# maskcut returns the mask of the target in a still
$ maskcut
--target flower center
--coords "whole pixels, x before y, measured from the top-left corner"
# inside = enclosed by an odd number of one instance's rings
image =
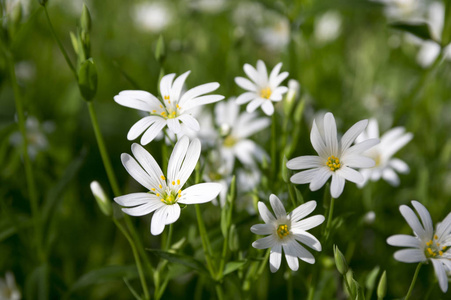
[[[438,239],[437,235],[434,235],[434,240],[431,240],[425,244],[428,246],[425,250],[425,253],[426,257],[431,258],[433,258],[437,256],[443,256],[443,252],[447,250],[448,247],[446,246],[440,246],[440,243],[436,240]]]
[[[270,88],[268,87],[264,88],[260,90],[260,95],[262,98],[269,99],[271,95],[272,92]]]
[[[172,205],[176,203],[181,196],[181,190],[178,190],[178,192],[176,192],[172,190],[166,190],[168,191],[161,196],[160,201],[166,204],[167,205]],[[159,196],[159,194],[156,195]]]
[[[288,226],[286,224],[282,224],[278,226],[277,231],[277,235],[278,235],[280,239],[282,239],[287,236],[288,236],[290,232],[289,233]]]
[[[229,148],[234,146],[235,145],[237,141],[236,140],[233,136],[229,135],[224,139],[223,145],[224,144],[225,147],[229,147]]]
[[[332,155],[333,156],[328,157],[327,163],[326,163],[328,167],[329,167],[331,171],[335,171],[339,169],[341,166],[341,164],[339,158]]]

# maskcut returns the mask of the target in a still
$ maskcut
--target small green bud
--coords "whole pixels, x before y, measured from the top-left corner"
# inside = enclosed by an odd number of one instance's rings
[[[348,267],[345,257],[336,245],[334,245],[333,249],[334,253],[334,257],[336,266],[340,274],[345,275],[348,271],[349,268]]]
[[[96,93],[97,89],[97,74],[96,67],[92,58],[84,61],[81,65],[78,72],[78,83],[80,91],[83,97],[87,101],[91,101],[94,97]]]
[[[155,53],[155,57],[157,61],[161,63],[164,60],[165,56],[165,49],[163,37],[164,36],[160,35],[158,40],[157,43]]]
[[[82,31],[87,33],[90,32],[91,28],[91,18],[90,13],[86,5],[84,3],[83,5],[82,12],[80,20],[81,29]]]
[[[75,53],[78,55],[80,50],[79,49],[79,42],[77,36],[72,32],[70,32],[70,36],[72,45]]]
[[[239,240],[237,230],[235,224],[232,224],[229,231],[229,250],[233,252],[238,250],[239,248]]]
[[[19,24],[22,18],[22,5],[20,1],[18,1],[13,5],[12,10],[10,16],[10,24],[13,26],[15,26]]]
[[[378,299],[382,299],[385,297],[387,289],[387,281],[386,276],[386,272],[385,270],[382,274],[378,284],[377,291],[377,295]]]
[[[112,207],[110,199],[107,196],[100,185],[97,181],[93,181],[90,185],[91,190],[96,200],[99,207],[103,213],[107,216],[111,216],[112,214]]]

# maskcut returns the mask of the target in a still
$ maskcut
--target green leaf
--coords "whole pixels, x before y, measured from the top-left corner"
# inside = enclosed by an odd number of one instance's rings
[[[92,25],[90,13],[86,5],[83,2],[82,15],[81,13],[80,23],[82,31],[86,32],[90,32],[91,28],[91,23]]]
[[[225,266],[223,273],[224,276],[233,272],[239,269],[247,263],[247,260],[243,260],[245,261],[236,261],[228,262]]]
[[[94,270],[91,271],[81,276],[72,286],[68,292],[69,294],[75,291],[88,287],[92,285],[115,280],[123,280],[123,278],[131,279],[139,277],[138,276],[137,270],[135,265],[131,265],[123,266],[118,265],[116,266],[109,266]]]
[[[424,40],[433,40],[434,42],[434,38],[432,37],[430,29],[428,24],[424,22],[406,23],[408,22],[396,22],[391,24],[390,25],[390,26],[396,29],[410,33]]]
[[[209,275],[208,271],[203,264],[199,261],[190,256],[185,255],[176,253],[169,252],[157,249],[145,249],[148,251],[159,256],[160,257],[167,260],[172,263],[177,264],[181,264],[202,274]]]
[[[160,35],[158,40],[157,43],[155,53],[155,57],[157,61],[161,63],[164,60],[165,56],[165,49],[163,37],[164,36]]]
[[[448,45],[451,41],[451,1],[444,1],[445,5],[444,25],[441,38],[442,46],[444,46]]]
[[[382,274],[378,284],[377,291],[378,300],[379,299],[383,299],[385,297],[387,289],[387,283],[386,272],[385,270]]]
[[[78,83],[80,91],[83,97],[87,101],[91,101],[94,97],[96,93],[97,89],[97,72],[96,67],[92,58],[90,58],[82,63],[79,69],[78,74]]]
[[[367,276],[366,278],[365,285],[367,289],[372,290],[374,289],[376,280],[380,270],[379,266],[376,266]]]

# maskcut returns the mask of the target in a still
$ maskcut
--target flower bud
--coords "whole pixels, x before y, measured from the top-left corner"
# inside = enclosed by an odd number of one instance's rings
[[[84,32],[90,32],[91,28],[91,18],[90,13],[86,5],[84,3],[83,5],[82,12],[81,16],[80,21],[81,30]]]
[[[382,274],[378,284],[377,291],[377,295],[378,299],[382,299],[385,297],[387,289],[387,281],[386,276],[386,272],[385,270]]]
[[[111,216],[112,212],[112,207],[110,199],[109,200],[99,183],[97,181],[93,181],[90,185],[91,190],[102,212],[107,216]]]
[[[348,266],[345,258],[341,251],[340,251],[336,245],[334,245],[333,249],[334,253],[334,257],[336,266],[340,274],[344,275],[345,274],[348,272]]]

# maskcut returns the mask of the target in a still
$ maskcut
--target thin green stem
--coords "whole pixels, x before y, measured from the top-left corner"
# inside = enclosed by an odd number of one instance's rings
[[[224,298],[224,297],[221,285],[218,282],[215,286],[217,296],[219,300],[223,300]]]
[[[135,244],[133,240],[127,231],[117,219],[113,218],[113,220],[115,224],[120,230],[121,231],[128,241],[132,249],[133,254],[135,259],[137,268],[144,294],[144,298],[146,299],[150,299],[150,297],[147,285],[140,258]]]
[[[168,235],[167,235],[165,247],[164,249],[167,250],[169,249],[171,245],[171,241],[173,232],[173,224],[170,224],[169,227]]]
[[[69,57],[61,42],[56,34],[48,13],[47,8],[44,4],[44,9],[46,17],[47,20],[52,33],[59,47],[61,52],[63,55],[68,65],[76,78],[78,78],[77,72],[74,67],[74,66],[69,58]]]
[[[346,274],[344,274],[343,277],[344,282],[349,295],[352,297],[350,298],[354,298],[354,296],[352,292],[352,290],[347,279]]]
[[[332,219],[333,219],[333,214],[335,198],[332,197],[331,200],[329,210],[327,222],[326,227],[326,231],[329,232]]]
[[[215,276],[214,266],[212,260],[211,261],[212,256],[212,252],[208,237],[208,236],[202,216],[200,208],[198,204],[195,204],[196,214],[198,222],[199,230],[201,237],[202,244],[206,259],[207,267],[212,277],[214,278]]]
[[[421,267],[422,266],[422,262],[420,262],[417,267],[413,278],[411,284],[407,293],[404,299],[404,300],[408,300],[409,299],[415,284],[417,278]]]
[[[258,278],[260,275],[261,277],[261,273],[262,274],[267,262],[268,262],[270,254],[270,249],[267,249],[265,255],[265,256],[258,269],[256,274]]]
[[[275,180],[277,176],[277,156],[276,158],[277,152],[277,143],[278,139],[276,135],[277,131],[276,130],[277,123],[276,114],[274,111],[272,118],[271,127],[271,169],[275,178],[272,178]]]
[[[33,175],[33,167],[28,152],[28,139],[26,131],[26,124],[23,101],[18,83],[16,77],[14,63],[14,58],[12,54],[8,49],[6,52],[8,69],[13,90],[17,113],[19,130],[22,137],[22,148],[26,179],[30,201],[31,210],[36,232],[36,243],[38,254],[41,260],[45,262],[46,258],[42,243],[43,242],[42,237],[43,237],[42,230],[41,221],[39,213],[39,207],[35,179]]]
[[[293,275],[291,270],[288,270],[288,275],[287,290],[288,300],[292,300],[294,299],[293,296]]]

